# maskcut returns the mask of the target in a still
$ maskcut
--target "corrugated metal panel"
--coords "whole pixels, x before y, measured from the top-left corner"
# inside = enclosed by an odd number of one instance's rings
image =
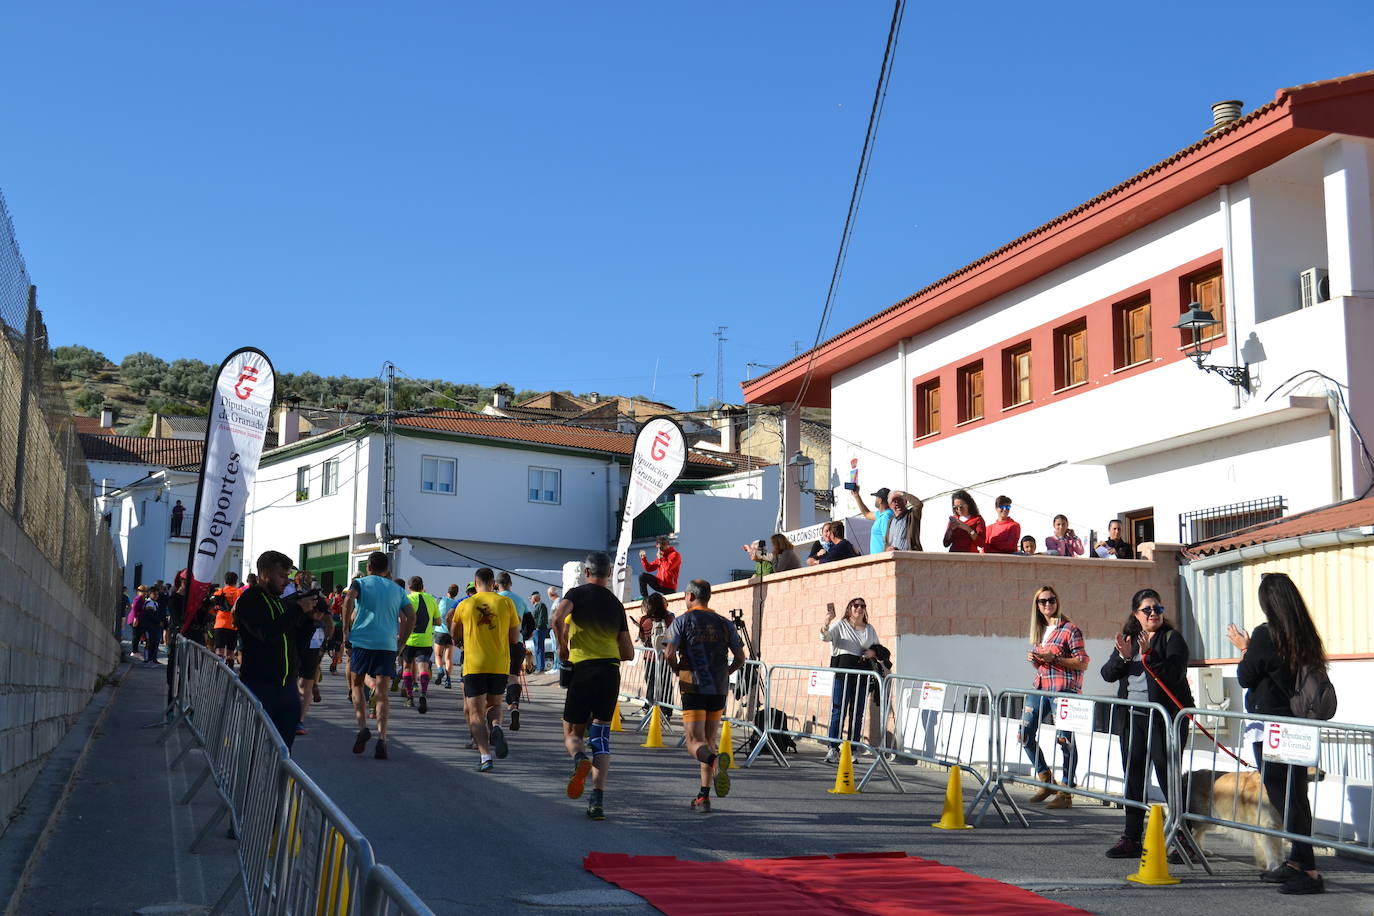
[[[1245,577],[1240,564],[1200,570],[1186,564],[1180,568],[1180,612],[1176,619],[1181,630],[1188,639],[1191,656],[1195,659],[1210,658],[1232,658],[1237,652],[1226,637],[1227,625],[1234,622],[1239,626],[1245,626]]]
[[[1284,572],[1292,579],[1302,593],[1329,654],[1366,654],[1374,651],[1370,617],[1370,596],[1374,594],[1374,546],[1366,544],[1340,545],[1281,556],[1256,559],[1245,565],[1246,625],[1251,628],[1264,620],[1256,597],[1260,576],[1267,572]]]

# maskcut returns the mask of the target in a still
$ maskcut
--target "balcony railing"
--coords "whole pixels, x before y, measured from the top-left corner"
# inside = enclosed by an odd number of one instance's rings
[[[1283,517],[1286,513],[1286,500],[1281,495],[1213,508],[1197,510],[1179,515],[1179,542],[1192,545],[1218,538],[1253,525]]]

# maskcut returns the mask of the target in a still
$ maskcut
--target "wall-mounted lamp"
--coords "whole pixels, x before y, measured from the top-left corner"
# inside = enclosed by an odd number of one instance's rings
[[[1202,332],[1221,323],[1199,304],[1195,302],[1190,304],[1188,309],[1174,328],[1193,332],[1193,345],[1185,354],[1188,358],[1192,359],[1200,370],[1220,375],[1233,386],[1241,388],[1247,392],[1251,393],[1251,377],[1248,363],[1241,367],[1207,365],[1205,361],[1210,352],[1203,348]]]
[[[788,462],[788,466],[796,469],[797,484],[800,491],[810,495],[820,503],[829,506],[833,505],[834,497],[833,489],[814,489],[814,476],[815,462],[798,449]]]

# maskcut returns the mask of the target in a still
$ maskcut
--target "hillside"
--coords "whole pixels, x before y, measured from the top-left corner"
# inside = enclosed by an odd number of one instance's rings
[[[202,416],[208,412],[208,400],[216,367],[194,359],[175,359],[170,363],[147,352],[129,354],[117,364],[98,351],[79,345],[57,347],[52,354],[64,392],[75,413],[97,417],[103,405],[115,409],[117,432],[133,435],[146,435],[153,413]],[[370,413],[382,412],[386,389],[381,377],[322,376],[308,372],[278,374],[277,398],[296,396],[306,405]],[[430,406],[478,410],[492,402],[495,388],[436,379],[426,380],[397,378],[395,388],[395,405],[400,411]],[[543,392],[524,390],[515,392],[516,402]]]

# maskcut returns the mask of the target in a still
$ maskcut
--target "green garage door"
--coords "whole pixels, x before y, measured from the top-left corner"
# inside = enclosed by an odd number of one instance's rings
[[[349,538],[343,537],[334,539],[306,544],[301,546],[301,559],[299,568],[312,572],[318,584],[327,591],[337,585],[346,587],[348,583],[347,572]]]

